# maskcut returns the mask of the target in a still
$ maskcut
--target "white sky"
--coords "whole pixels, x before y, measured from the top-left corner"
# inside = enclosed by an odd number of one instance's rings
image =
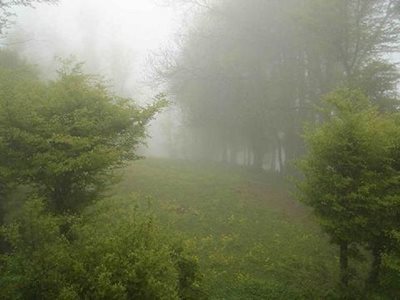
[[[139,87],[138,81],[142,80],[147,69],[146,62],[148,57],[151,53],[167,46],[168,42],[172,40],[180,22],[180,17],[177,11],[172,8],[160,5],[160,1],[150,0],[60,0],[59,5],[38,5],[36,9],[23,8],[18,10],[18,17],[14,29],[16,33],[13,38],[27,56],[32,57],[36,63],[44,65],[51,65],[55,56],[63,56],[75,55],[81,60],[87,61],[88,65],[96,65],[96,70],[101,72],[108,67],[107,61],[112,56],[117,57]]]

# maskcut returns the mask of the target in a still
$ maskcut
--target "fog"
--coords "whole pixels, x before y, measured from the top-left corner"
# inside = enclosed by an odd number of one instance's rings
[[[146,64],[150,55],[166,46],[173,36],[179,25],[179,16],[176,10],[169,7],[160,5],[153,1],[137,0],[133,1],[123,0],[116,1],[111,4],[107,1],[83,0],[62,1],[55,5],[38,5],[35,9],[25,8],[17,10],[17,15],[15,24],[11,29],[6,43],[15,47],[33,62],[41,66],[50,69],[55,57],[76,56],[77,59],[85,62],[89,71],[98,72],[114,80],[119,76],[123,76],[124,84],[115,81],[115,85],[119,92],[131,94],[135,94],[139,100],[143,93],[147,93],[146,87],[143,83],[146,78],[146,71],[150,68]]]
[[[246,299],[400,299],[400,0],[4,0],[0,0],[0,299],[165,299],[169,300]]]
[[[85,71],[106,76],[115,92],[122,96],[127,96],[142,104],[150,103],[155,94],[166,93],[170,106],[152,123],[147,148],[142,150],[149,156],[172,156],[176,158],[233,162],[239,165],[254,165],[266,170],[280,171],[303,152],[301,137],[304,124],[320,120],[320,115],[309,110],[319,105],[321,97],[336,88],[355,84],[377,101],[378,94],[393,99],[397,83],[394,75],[386,85],[377,81],[375,90],[368,89],[374,76],[383,76],[385,62],[396,62],[399,56],[393,51],[396,23],[390,28],[384,15],[394,8],[385,6],[385,1],[370,5],[383,10],[381,15],[349,5],[350,14],[358,14],[364,21],[365,39],[354,20],[348,20],[352,27],[347,36],[338,34],[342,27],[341,20],[329,28],[323,23],[327,20],[335,20],[334,9],[331,16],[320,7],[309,4],[302,7],[295,0],[282,4],[253,0],[247,4],[233,1],[165,1],[136,1],[121,0],[117,1],[71,0],[52,4],[44,3],[31,7],[17,8],[7,35],[2,39],[5,46],[9,46],[39,67],[43,78],[54,78],[57,58],[73,57],[85,63]],[[379,33],[373,24],[374,20],[386,30]],[[355,34],[354,43],[347,40]],[[372,40],[377,33],[382,39]],[[314,21],[306,20],[315,17]]]

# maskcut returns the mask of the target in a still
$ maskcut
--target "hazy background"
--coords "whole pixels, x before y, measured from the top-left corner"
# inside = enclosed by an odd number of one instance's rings
[[[264,33],[261,39],[258,30],[262,30],[264,26],[272,27],[268,20],[273,20],[274,13],[265,8],[263,1],[232,2],[233,10],[226,15],[211,9],[208,15],[199,14],[192,18],[193,10],[186,9],[191,0],[117,0],[113,1],[99,0],[65,0],[56,5],[38,5],[36,9],[26,8],[18,8],[14,26],[10,29],[8,36],[0,42],[13,47],[41,69],[44,78],[51,78],[55,73],[55,58],[75,56],[77,60],[85,62],[86,71],[103,75],[110,80],[110,84],[119,95],[131,97],[141,104],[147,103],[160,92],[167,92],[169,99],[174,101],[176,97],[182,99],[178,103],[183,104],[189,98],[199,104],[210,101],[210,106],[204,105],[207,113],[196,112],[200,122],[208,124],[207,117],[214,112],[217,118],[222,124],[215,126],[218,130],[238,117],[239,113],[235,112],[224,121],[221,117],[229,108],[222,108],[225,102],[230,108],[232,103],[247,99],[269,99],[262,90],[266,83],[266,79],[257,85],[257,81],[262,79],[262,68],[270,68],[264,54],[274,50],[274,45],[284,48],[286,42],[291,43],[298,37],[296,33],[285,41],[279,33],[273,44]],[[184,132],[181,128],[189,125],[183,123],[179,109],[171,105],[152,125],[149,133],[151,137],[145,154],[152,156],[176,156],[185,159],[200,148],[201,134],[190,128]],[[172,67],[172,72],[163,78],[170,85],[156,84],[153,77],[155,66],[166,64],[165,53],[179,64]],[[269,116],[260,118],[278,128],[284,118],[268,107]],[[247,82],[241,89],[243,95],[238,91],[234,91],[228,86],[240,87],[231,77],[237,73],[245,77],[241,82]],[[260,109],[255,105],[248,105],[240,113],[245,112],[253,107],[255,111],[244,117],[246,121],[254,122],[255,116]],[[211,144],[219,144],[228,134],[223,131],[222,137],[218,136],[214,137],[215,141],[202,142],[202,147],[209,149]],[[275,158],[266,159],[271,161],[278,160],[279,153],[285,161],[285,151],[269,150]],[[274,140],[283,140],[283,133],[279,129]],[[197,99],[194,95],[191,83],[200,91]],[[399,55],[389,54],[392,60],[399,61]],[[213,128],[206,133],[212,137],[217,130]],[[239,155],[243,156],[247,149],[238,149]],[[227,26],[228,30],[219,32],[220,26]],[[183,144],[191,144],[184,154]],[[224,57],[223,62],[217,60],[218,54]],[[235,141],[234,143],[245,144],[249,142]],[[251,132],[245,134],[245,138],[252,136]],[[188,88],[188,95],[182,91]],[[237,163],[242,163],[243,159],[239,158]],[[262,131],[268,127],[264,123]],[[199,1],[201,5],[209,2]],[[227,125],[229,133],[232,126]],[[269,145],[276,142],[268,140]],[[301,128],[301,122],[295,126]],[[318,89],[314,86],[312,92]]]
[[[184,13],[176,6],[166,5],[164,1],[140,0],[118,0],[114,1],[100,0],[65,0],[56,5],[38,5],[36,9],[28,8],[19,8],[15,19],[15,23],[10,30],[6,39],[2,43],[10,46],[22,53],[30,62],[39,66],[45,78],[52,78],[55,72],[54,63],[57,57],[64,58],[74,56],[77,60],[85,62],[86,71],[104,75],[118,94],[134,98],[139,103],[147,103],[158,93],[164,91],[159,87],[155,88],[151,83],[151,72],[152,66],[159,55],[172,44],[181,25]],[[166,112],[152,124],[150,134],[153,138],[149,141],[146,155],[161,156],[166,154],[165,128],[170,126],[171,121],[170,112]]]
[[[124,79],[122,83],[116,84],[115,88],[120,92],[130,95],[134,94],[138,97],[149,94],[139,82],[146,80],[148,56],[164,47],[172,40],[178,26],[180,17],[178,11],[157,1],[139,0],[119,0],[110,2],[105,0],[68,0],[52,6],[46,5],[38,5],[36,9],[24,8],[19,10],[15,25],[10,32],[8,43],[22,50],[26,49],[25,53],[32,62],[44,66],[49,66],[54,63],[54,57],[59,56],[63,57],[74,55],[80,60],[85,61],[89,70],[93,72],[99,72],[115,80]]]

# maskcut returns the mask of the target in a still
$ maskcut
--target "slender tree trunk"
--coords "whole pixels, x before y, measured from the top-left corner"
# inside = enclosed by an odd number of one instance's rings
[[[248,144],[245,149],[245,164],[248,168],[250,165],[250,154]]]
[[[278,154],[279,168],[279,172],[282,174],[284,171],[284,165],[282,153],[283,149],[281,141],[279,139],[278,144]]]
[[[2,225],[4,224],[5,210],[5,202],[6,198],[4,188],[3,190],[2,186],[0,182],[0,225]]]
[[[377,286],[379,281],[379,277],[382,263],[382,251],[380,246],[378,245],[377,245],[373,247],[372,252],[373,258],[371,266],[370,274],[369,275],[368,282],[371,287]]]
[[[277,173],[281,172],[282,167],[281,163],[280,154],[280,149],[281,151],[280,147],[279,143],[278,143],[275,149],[274,154],[275,167],[274,171],[279,172]]]
[[[233,148],[231,145],[229,148],[228,146],[228,163],[232,165],[233,163],[233,165],[235,164],[233,156],[234,156],[233,152],[234,154]]]
[[[221,155],[221,157],[220,161],[224,163],[226,163],[228,161],[228,157],[227,148],[225,144],[222,148]]]
[[[253,167],[261,170],[263,166],[263,153],[258,149],[254,149],[254,156]]]
[[[72,196],[72,187],[73,185],[70,178],[67,176],[63,176],[58,178],[52,189],[51,196],[51,202],[50,207],[58,214],[62,214],[66,212],[71,209],[75,209],[73,201],[75,200]]]
[[[273,150],[271,152],[271,163],[270,168],[271,172],[275,172],[276,166],[276,155],[275,148],[273,148]]]
[[[340,281],[343,287],[346,288],[348,287],[349,276],[348,267],[348,243],[346,242],[341,242],[340,245]]]
[[[4,224],[5,212],[5,207],[4,209],[5,201],[5,189],[3,184],[1,182],[0,185],[0,225],[2,225]],[[1,237],[0,238],[0,252],[1,254],[6,253],[7,245],[6,241],[5,241],[3,236]]]

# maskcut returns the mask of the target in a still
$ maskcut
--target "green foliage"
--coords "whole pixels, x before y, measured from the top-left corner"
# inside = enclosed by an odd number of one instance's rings
[[[317,124],[319,120],[315,107],[320,105],[322,95],[343,87],[360,89],[382,109],[392,111],[396,109],[397,86],[399,78],[397,67],[390,59],[390,53],[399,49],[400,17],[398,1],[390,0],[296,0],[270,1],[263,0],[241,1],[186,1],[197,4],[200,8],[194,26],[187,26],[187,38],[177,45],[181,51],[167,56],[165,66],[161,76],[169,82],[169,86],[182,110],[186,124],[184,128],[191,135],[184,141],[191,146],[191,136],[195,136],[190,154],[195,153],[202,158],[254,166],[258,168],[286,171],[291,162],[304,154],[304,144],[301,138],[304,121]]]
[[[198,274],[195,260],[183,250],[182,246],[160,229],[154,218],[139,209],[134,198],[124,201],[113,199],[104,200],[91,207],[79,218],[65,218],[46,213],[43,202],[36,200],[28,202],[15,222],[2,228],[2,235],[9,244],[9,251],[0,258],[0,285],[2,292],[2,299],[199,299],[199,287]]]
[[[123,165],[126,161],[138,158],[135,152],[146,136],[145,128],[148,123],[160,109],[166,105],[164,98],[160,97],[151,105],[141,108],[131,100],[118,97],[109,92],[103,80],[97,77],[84,74],[81,70],[81,65],[65,61],[59,70],[57,79],[49,83],[42,82],[17,68],[0,68],[1,83],[0,90],[0,147],[1,159],[0,164],[1,178],[15,177],[16,181],[35,186],[49,201],[50,208],[58,212],[75,211],[95,199],[110,180],[112,170]]]
[[[335,109],[330,120],[314,131],[309,132],[306,137],[309,152],[304,160],[300,164],[305,177],[304,182],[300,184],[304,202],[311,206],[320,218],[323,227],[328,232],[335,243],[343,240],[352,241],[360,232],[366,221],[362,212],[365,206],[369,192],[378,175],[371,170],[371,166],[379,167],[381,155],[379,151],[386,146],[382,143],[375,143],[375,139],[381,136],[377,122],[377,113],[369,108],[366,99],[359,93],[344,91],[330,96],[327,101],[335,105]]]
[[[384,254],[383,261],[382,277],[380,280],[380,286],[377,292],[376,290],[376,295],[384,295],[388,299],[395,299],[400,297],[400,292],[398,288],[398,285],[400,281],[400,258],[398,254],[398,249],[396,251],[397,253],[393,253],[385,255]]]
[[[77,275],[77,271],[81,268],[80,263],[74,259],[73,255],[69,251],[71,247],[70,243],[66,237],[62,234],[60,226],[67,221],[60,217],[45,214],[43,202],[35,200],[27,203],[20,213],[19,221],[1,229],[1,235],[9,245],[9,251],[1,255],[0,266],[0,270],[1,276],[0,285],[2,293],[1,299],[59,299],[60,294],[64,293],[72,288],[70,279]]]
[[[350,87],[362,90],[364,94],[368,96],[369,99],[382,110],[393,111],[397,109],[397,105],[398,93],[397,86],[400,74],[399,73],[396,65],[381,61],[372,61],[355,73],[350,80],[349,85]]]
[[[30,115],[32,95],[38,87],[36,84],[37,78],[34,69],[30,66],[26,65],[16,54],[8,50],[2,49],[0,53],[0,118],[1,122],[0,131],[0,219],[1,224],[5,213],[5,199],[9,197],[9,194],[19,182],[19,171],[24,169],[26,161],[16,153],[14,151],[14,146],[17,147],[15,143],[11,143],[7,140],[16,132],[7,130],[12,119],[17,120],[21,126],[26,126],[23,119],[14,112],[17,107],[22,114]]]
[[[363,246],[372,251],[373,258],[370,275],[370,283],[376,284],[380,271],[382,254],[394,248],[393,243],[392,232],[398,228],[399,205],[400,205],[398,177],[398,168],[396,167],[399,129],[393,116],[381,114],[368,103],[368,99],[359,91],[342,90],[328,96],[326,100],[330,105],[327,111],[327,121],[316,129],[308,131],[306,138],[308,149],[308,154],[299,164],[305,178],[299,185],[302,200],[313,208],[323,228],[329,235],[334,243],[340,245],[341,257],[342,283],[347,286],[348,280],[348,258],[352,256],[360,257],[357,247]]]

